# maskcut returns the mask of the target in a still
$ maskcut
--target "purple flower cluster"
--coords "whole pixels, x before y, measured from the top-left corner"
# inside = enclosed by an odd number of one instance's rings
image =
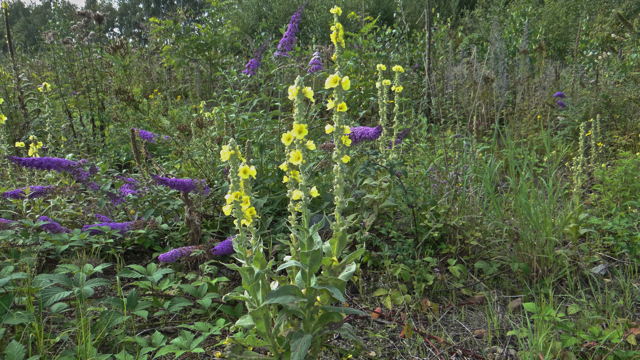
[[[28,198],[30,199],[43,197],[54,190],[54,186],[29,186],[29,191]],[[19,200],[25,198],[25,190],[28,188],[21,188],[6,192],[2,194],[5,198],[10,199],[15,199]]]
[[[228,238],[221,242],[211,250],[212,254],[216,256],[230,255],[234,253],[233,244],[232,240],[236,237],[234,236]]]
[[[105,216],[98,213],[97,213],[93,216],[99,221],[104,223],[113,222],[111,219]]]
[[[562,99],[566,98],[566,95],[562,92],[558,92],[554,94],[554,98],[562,98]],[[561,100],[559,100],[556,102],[559,107],[563,109],[567,107],[566,103],[565,103]]]
[[[199,247],[195,246],[188,246],[172,250],[166,253],[161,254],[158,258],[159,261],[165,263],[172,263],[176,261],[181,258],[188,256]]]
[[[45,216],[41,216],[38,220],[38,221],[42,221],[46,223],[41,226],[43,230],[49,233],[57,234],[64,233],[69,233],[72,231],[71,230],[65,227],[64,227]]]
[[[352,145],[355,146],[364,141],[372,141],[377,140],[381,136],[383,131],[382,126],[372,127],[360,126],[358,127],[352,127],[349,137],[352,141]]]
[[[138,183],[135,179],[131,178],[126,178],[122,176],[117,176],[118,179],[125,181],[125,184],[118,189],[118,190],[122,196],[134,195],[138,194],[138,190],[136,188],[136,184],[139,184]]]
[[[295,37],[299,29],[299,25],[302,15],[303,10],[307,3],[306,0],[296,11],[291,18],[288,26],[286,31],[283,36],[277,48],[278,50],[274,55],[275,57],[284,56],[289,57],[289,52],[293,50],[295,43]]]
[[[91,228],[97,227],[106,226],[113,230],[118,230],[123,233],[130,231],[131,227],[135,222],[124,222],[120,223],[110,222],[103,222],[96,224],[83,226],[82,231],[90,231],[91,235],[101,234],[101,230],[93,229]]]
[[[6,230],[11,228],[17,225],[18,224],[16,221],[8,220],[0,218],[0,230]]]
[[[165,186],[175,190],[187,193],[199,191],[201,187],[202,189],[201,194],[205,196],[209,194],[210,188],[205,184],[204,180],[182,179],[174,179],[165,177],[157,176],[151,176],[155,181],[157,185]]]
[[[141,130],[143,129],[134,128],[141,139],[147,141],[151,143],[155,143],[155,139],[158,138],[162,138],[168,141],[169,137],[170,136],[166,136],[162,137],[161,135],[149,132],[150,131]]]
[[[309,69],[306,71],[310,74],[314,74],[315,73],[323,70],[323,66],[320,53],[315,51],[311,60],[308,65],[309,65]]]
[[[270,37],[264,41],[253,54],[253,58],[248,62],[243,71],[243,73],[247,75],[252,76],[256,75],[256,71],[261,64],[262,57],[270,41]]]
[[[399,145],[409,134],[413,127],[409,127],[409,128],[404,129],[398,134],[396,139],[394,145],[395,146]],[[392,141],[389,141],[389,148],[391,148],[391,145]]]
[[[76,162],[65,159],[48,157],[24,158],[9,156],[8,159],[15,164],[22,167],[50,171],[65,172],[71,175],[79,182],[85,184],[89,187],[87,183],[88,178],[91,176],[91,173],[83,170],[82,165],[88,161],[83,159]]]

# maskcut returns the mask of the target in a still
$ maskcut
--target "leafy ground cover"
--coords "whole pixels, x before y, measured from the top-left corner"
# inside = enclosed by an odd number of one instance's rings
[[[638,105],[640,7],[634,2],[477,2],[443,6],[441,2],[380,4],[276,1],[272,8],[251,9],[254,4],[212,1],[190,8],[151,12],[134,31],[122,12],[132,4],[90,4],[75,14],[67,2],[26,8],[51,14],[35,47],[20,29],[21,3],[2,3],[6,42],[2,65],[0,111],[0,355],[7,359],[194,359],[640,359],[640,276]],[[286,21],[277,32],[272,23],[286,10]],[[276,16],[250,24],[264,13]]]

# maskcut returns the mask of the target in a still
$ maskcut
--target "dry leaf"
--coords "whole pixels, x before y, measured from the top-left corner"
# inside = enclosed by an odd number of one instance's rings
[[[406,321],[406,315],[405,313],[401,313],[401,318],[403,322]]]
[[[474,336],[477,338],[482,339],[488,336],[489,334],[489,332],[485,329],[479,329],[474,331]]]
[[[481,304],[485,303],[486,300],[485,295],[481,294],[480,295],[476,295],[470,298],[469,301],[470,302],[474,304]]]
[[[431,304],[429,300],[425,298],[422,298],[421,301],[422,306],[422,310],[423,312],[430,308],[431,306]]]
[[[375,312],[372,312],[371,317],[372,315],[373,319],[378,319],[380,315],[378,314],[379,313],[382,313],[381,308],[382,307],[379,307],[374,310],[377,311]],[[376,312],[377,312],[379,312],[377,313]]]
[[[508,304],[508,308],[509,310],[513,310],[517,308],[522,306],[522,298],[518,298],[512,301]]]

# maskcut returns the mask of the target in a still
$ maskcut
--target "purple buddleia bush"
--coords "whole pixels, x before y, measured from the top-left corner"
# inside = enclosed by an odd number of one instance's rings
[[[21,200],[25,198],[25,196],[30,199],[39,198],[43,197],[55,190],[54,186],[28,186],[29,192],[28,196],[26,196],[26,192],[27,187],[8,191],[2,194],[2,196],[8,199],[14,199]]]
[[[118,230],[122,234],[131,230],[131,228],[134,222],[123,222],[119,223],[113,222],[103,222],[97,224],[87,225],[83,226],[82,231],[90,231],[90,234],[94,235],[102,233],[102,231],[93,228],[97,227],[106,226],[113,230]]]
[[[134,129],[138,135],[142,140],[147,141],[151,143],[155,143],[155,140],[158,139],[163,138],[161,139],[167,140],[171,138],[168,136],[164,136],[144,130],[136,128],[134,128]]]
[[[89,172],[85,171],[82,167],[88,160],[83,159],[76,162],[67,159],[47,157],[23,158],[13,156],[9,156],[8,160],[21,167],[35,169],[39,170],[54,171],[62,173],[67,173],[74,177],[79,182],[86,185],[87,187],[91,188],[93,183],[88,183],[88,179],[93,175]]]
[[[152,176],[157,185],[165,186],[175,190],[187,193],[201,191],[201,194],[205,196],[210,193],[210,188],[205,184],[204,180],[182,179],[170,178],[158,176]]]
[[[378,139],[382,134],[382,126],[370,127],[362,126],[357,127],[351,127],[351,132],[348,137],[352,140],[352,146],[355,146],[362,142],[367,141],[373,141]]]
[[[166,253],[159,255],[158,260],[164,263],[172,263],[176,261],[181,258],[189,256],[194,251],[200,248],[197,246],[187,246],[175,249],[174,249]]]
[[[232,240],[236,237],[234,236],[228,238],[221,242],[211,250],[212,254],[215,256],[219,256],[230,255],[234,253],[233,244]]]
[[[62,226],[56,222],[45,216],[41,216],[38,220],[38,221],[42,221],[46,223],[41,226],[44,231],[54,234],[69,233],[71,232],[71,230],[63,226]]]
[[[299,30],[299,25],[302,15],[303,10],[307,3],[308,2],[304,2],[296,11],[291,18],[288,26],[286,31],[283,36],[277,48],[278,51],[273,55],[276,57],[283,56],[290,57],[289,52],[293,50],[295,45],[296,35]]]

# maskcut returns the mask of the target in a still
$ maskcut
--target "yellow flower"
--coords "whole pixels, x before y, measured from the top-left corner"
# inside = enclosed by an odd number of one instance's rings
[[[600,141],[597,145],[601,147],[603,146],[603,143],[601,142]]]
[[[6,119],[7,119],[5,115],[4,114],[0,114],[0,124],[5,124]]]
[[[334,131],[334,127],[332,125],[328,124],[325,126],[325,130],[326,134],[330,134]]]
[[[225,215],[227,216],[231,215],[232,207],[232,205],[225,205],[227,206],[223,206],[222,209]]]
[[[250,199],[250,197],[248,196],[243,196],[242,199],[241,206],[243,210],[245,210],[251,206]]]
[[[312,140],[308,140],[306,144],[307,149],[312,151],[315,150],[316,150],[316,146],[314,142]]]
[[[178,95],[177,98],[178,102],[181,98],[181,95]]]
[[[585,133],[585,136],[589,136],[593,134],[592,133],[590,130],[586,135]]]
[[[219,351],[215,353],[215,356],[218,358],[222,358],[223,356],[223,354]]]
[[[340,84],[341,80],[341,79],[338,75],[332,74],[327,79],[325,83],[325,89],[335,88],[336,87]]]
[[[289,163],[290,162],[295,165],[300,165],[302,162],[303,161],[302,154],[299,150],[295,150],[290,153]]]
[[[255,166],[251,166],[249,170],[249,175],[253,177],[255,180],[256,178],[257,170],[256,172]]]
[[[319,194],[319,193],[316,187],[315,185],[312,189],[311,188],[309,194],[314,198],[320,195]]]
[[[230,158],[231,152],[230,154],[229,148],[227,145],[223,145],[225,146],[222,146],[222,150],[220,152],[221,160],[224,162],[228,161]]]
[[[286,161],[282,163],[279,167],[281,170],[286,172],[288,170],[287,163]]]
[[[342,162],[346,164],[347,163],[350,161],[350,157],[348,155],[344,155],[341,160],[342,160]]]
[[[25,143],[23,142],[16,142],[15,145],[15,147],[25,147]]]
[[[287,183],[289,180],[289,178],[285,175],[283,178],[283,183]]]
[[[392,90],[398,93],[401,93],[403,91],[403,87],[400,85],[396,86],[394,86],[393,85]]]
[[[382,81],[382,85],[387,86],[389,86],[391,84],[390,80],[386,79]]]
[[[377,68],[378,71],[386,71],[386,66],[382,64],[378,64],[376,68]]]
[[[341,8],[337,6],[334,6],[334,7],[330,9],[330,13],[334,14],[338,14],[336,15],[341,16],[342,12]]]
[[[333,100],[329,99],[328,98],[327,109],[329,110],[335,107],[335,102]]]
[[[302,92],[304,96],[313,102],[314,100],[313,95],[314,97],[314,91],[310,88],[312,87],[306,87],[302,89]]]
[[[255,207],[251,207],[244,210],[244,216],[247,220],[252,221],[250,220],[254,217],[257,217],[257,213]]]
[[[155,96],[152,94],[148,96],[150,97],[148,98],[152,98],[151,99]]]
[[[344,102],[343,102],[337,106],[337,111],[340,112],[346,112],[348,108],[347,107],[346,103]]]
[[[226,204],[228,205],[232,204],[232,203],[234,199],[233,195],[229,194],[226,194],[225,197]]]
[[[299,88],[294,85],[293,85],[288,88],[288,98],[291,100],[295,100],[298,94]]]
[[[307,126],[306,124],[300,124],[294,123],[292,132],[295,137],[300,140],[304,138],[308,133]]]
[[[46,92],[50,90],[50,85],[46,82],[45,82],[37,88],[41,92]]]
[[[300,200],[303,196],[303,192],[297,189],[292,192],[292,199],[295,200]]]
[[[351,128],[348,126],[343,126],[343,133],[346,134],[351,134]]]
[[[341,137],[342,142],[348,147],[351,145],[352,141],[348,135],[345,135]]]
[[[36,146],[38,149],[42,147],[43,145],[44,144],[40,141],[39,141]]]
[[[345,90],[346,91],[350,89],[350,80],[348,76],[344,76],[346,77],[342,78],[341,83],[343,90]]]
[[[405,73],[404,72],[404,71],[403,67],[399,65],[396,65],[392,67],[392,71],[397,72]]]
[[[290,132],[288,132],[283,134],[281,139],[282,143],[288,146],[292,143],[294,137],[292,133]]]
[[[4,100],[3,98],[0,98],[0,105],[3,104]]]
[[[29,140],[33,140],[32,141],[37,139],[38,138],[34,135],[30,135],[32,136],[29,136]]]
[[[301,182],[301,180],[299,176],[300,175],[299,171],[295,170],[292,170],[291,173],[291,178],[297,180],[299,182]]]
[[[251,168],[247,165],[245,164],[239,168],[239,176],[243,179],[248,179],[252,174]],[[255,169],[252,171],[254,172],[253,176],[255,179]]]
[[[238,191],[237,191],[233,193],[232,192],[233,200],[238,201],[240,201],[243,195],[244,194]]]

